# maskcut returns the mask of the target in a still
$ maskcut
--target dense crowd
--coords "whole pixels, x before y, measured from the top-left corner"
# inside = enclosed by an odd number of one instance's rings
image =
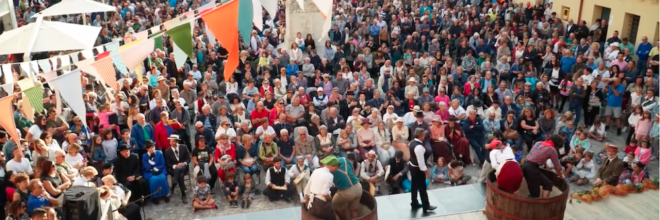
[[[102,199],[120,210],[116,218],[140,219],[137,204],[127,203],[148,194],[152,203],[167,202],[178,185],[184,203],[189,203],[184,176],[191,178],[192,210],[216,208],[222,199],[213,197],[218,186],[231,207],[249,208],[254,196],[263,193],[269,200],[304,200],[309,175],[322,165],[318,162],[330,155],[348,158],[350,167],[366,188],[381,194],[411,191],[408,161],[413,153],[407,145],[417,137],[427,150],[430,184],[466,184],[472,177],[463,174],[463,167],[475,163],[483,168],[477,182],[509,175],[501,169],[510,160],[520,163],[525,154],[528,160],[580,184],[638,183],[647,176],[644,166],[658,157],[658,72],[660,42],[650,43],[645,36],[638,45],[610,30],[607,20],[585,21],[562,20],[552,10],[552,4],[513,3],[507,0],[361,1],[335,1],[333,27],[327,34],[328,40],[317,47],[318,33],[285,33],[284,4],[280,4],[278,14],[270,15],[264,10],[264,30],[253,30],[247,44],[240,38],[240,63],[229,80],[221,76],[228,53],[219,42],[209,41],[201,19],[194,23],[194,55],[182,66],[175,66],[172,40],[165,35],[162,45],[145,60],[145,76],[139,80],[135,73],[116,76],[121,87],[107,90],[88,74],[82,78],[87,115],[73,115],[67,108],[62,116],[53,109],[58,98],[47,88],[44,95],[45,112],[29,120],[22,110],[23,100],[16,96],[14,119],[23,139],[18,147],[1,132],[6,160],[4,184],[10,219],[22,219],[40,206],[59,208],[63,192],[72,185],[99,185]],[[95,13],[87,17],[89,24],[103,27],[97,42],[98,46],[149,28],[207,2],[196,1],[111,2],[119,8],[117,13]],[[625,152],[609,144],[603,152],[590,151],[590,141],[606,141],[610,126],[619,135],[627,135]],[[21,21],[29,22],[29,16],[50,2],[22,1],[16,4]],[[63,16],[51,19],[80,23],[80,16]],[[284,46],[285,34],[295,34],[295,40]],[[556,155],[549,160],[538,160],[547,154]],[[417,128],[428,131],[420,138]],[[536,150],[550,145],[553,151]],[[385,183],[389,192],[380,192]],[[598,170],[594,163],[605,163]],[[505,190],[515,194],[516,187]]]

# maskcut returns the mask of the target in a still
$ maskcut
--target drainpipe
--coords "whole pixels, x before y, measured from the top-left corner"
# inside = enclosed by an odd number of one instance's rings
[[[581,20],[582,11],[584,0],[580,0],[580,2],[578,12],[578,19],[577,23],[579,24],[580,23],[582,19]]]

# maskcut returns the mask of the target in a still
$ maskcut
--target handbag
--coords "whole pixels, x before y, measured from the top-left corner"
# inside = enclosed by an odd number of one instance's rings
[[[505,139],[516,140],[518,139],[518,131],[511,129],[506,130],[503,134],[503,136]]]

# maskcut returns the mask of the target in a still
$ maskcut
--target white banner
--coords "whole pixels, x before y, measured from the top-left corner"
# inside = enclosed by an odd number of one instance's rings
[[[67,102],[72,111],[81,118],[83,125],[87,126],[85,118],[86,112],[85,108],[85,104],[82,98],[82,87],[80,77],[81,73],[80,70],[76,70],[60,76],[50,81],[49,83],[53,84],[57,87],[61,97],[57,97]]]

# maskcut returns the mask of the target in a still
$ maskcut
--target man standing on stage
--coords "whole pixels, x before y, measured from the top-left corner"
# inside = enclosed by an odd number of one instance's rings
[[[411,153],[409,165],[410,165],[411,179],[411,206],[413,210],[421,208],[423,209],[423,213],[426,214],[438,208],[429,204],[427,191],[426,180],[430,175],[426,165],[426,159],[432,154],[426,150],[423,144],[426,130],[422,128],[416,128],[414,131],[414,140],[410,142],[409,147]],[[417,199],[417,193],[419,192],[422,202],[421,206]]]
[[[360,206],[360,201],[362,194],[362,187],[358,178],[354,173],[352,164],[344,157],[338,158],[339,163],[335,164],[324,164],[332,173],[334,177],[333,181],[335,186],[338,190],[332,198],[332,206],[337,215],[340,219],[354,219],[358,217],[358,210]],[[346,211],[350,211],[350,217],[346,215]]]

